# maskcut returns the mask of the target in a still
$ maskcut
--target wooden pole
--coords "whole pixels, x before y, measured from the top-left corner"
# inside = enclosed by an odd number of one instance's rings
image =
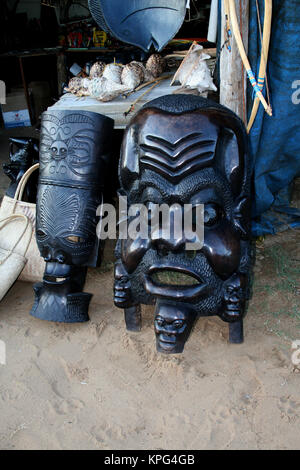
[[[267,113],[271,116],[272,112],[271,107],[267,103],[259,88],[253,72],[250,65],[243,43],[242,34],[241,36],[242,23],[239,24],[237,16],[235,4],[235,0],[228,0],[230,17],[230,21],[232,32],[245,68],[249,79],[255,91],[257,97],[258,97]],[[242,13],[242,5],[240,0],[240,18],[243,18]]]
[[[57,56],[57,74],[58,94],[59,98],[63,93],[63,84],[66,83],[67,79],[66,58],[65,54],[63,53],[58,53]]]
[[[246,112],[246,73],[236,42],[231,35],[230,42],[230,50],[225,46],[221,52],[220,61],[220,103],[228,107],[233,111],[246,123],[247,119]],[[243,42],[246,53],[248,52],[248,36],[249,14],[249,0],[235,0],[237,15]],[[225,11],[224,6],[224,0],[222,0],[222,16],[221,39],[221,45],[223,45],[227,38],[226,29]]]

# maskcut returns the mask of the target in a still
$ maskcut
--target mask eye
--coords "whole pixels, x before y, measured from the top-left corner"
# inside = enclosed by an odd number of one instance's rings
[[[57,152],[57,148],[56,147],[52,147],[51,149],[52,153],[56,154]]]
[[[156,322],[158,326],[162,327],[164,324],[164,319],[160,317],[158,317],[157,319],[156,317]]]
[[[223,214],[222,210],[218,205],[214,204],[205,204],[204,211],[204,224],[209,227],[213,226],[221,220],[223,216]]]
[[[36,233],[38,238],[41,239],[47,238],[46,237],[47,235],[46,234],[43,230],[39,229]]]
[[[179,329],[183,327],[184,323],[182,320],[177,320],[173,322],[173,326],[177,329]]]
[[[67,240],[72,243],[82,243],[86,240],[84,238],[77,236],[69,236],[65,238],[67,239],[65,240]]]

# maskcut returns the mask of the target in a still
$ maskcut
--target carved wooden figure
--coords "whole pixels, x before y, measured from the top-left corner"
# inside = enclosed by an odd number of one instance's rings
[[[38,140],[31,138],[9,138],[9,151],[10,163],[3,163],[3,172],[9,177],[11,181],[10,185],[6,191],[6,195],[13,198],[15,194],[18,184],[24,173],[34,164],[38,162],[39,156]],[[28,201],[34,203],[36,202],[37,183],[37,179],[34,174],[30,179],[26,186],[24,195]]]
[[[102,203],[102,195],[105,179],[105,171],[110,149],[114,120],[98,114],[84,111],[53,111],[42,114],[40,150],[40,168],[37,203],[36,237],[41,256],[47,261],[43,281],[35,285],[35,302],[30,314],[41,319],[58,322],[82,322],[88,320],[88,307],[92,294],[82,292],[85,281],[87,266],[96,266],[98,261],[99,241],[96,235],[97,219],[96,215],[97,207]]]
[[[187,243],[193,241],[184,228],[178,236],[173,229],[166,237],[162,226],[150,230],[147,237],[128,238],[117,242],[116,253],[114,301],[116,306],[124,309],[127,329],[137,331],[141,328],[140,304],[156,304],[154,325],[158,352],[175,353],[181,352],[197,317],[217,315],[229,324],[229,342],[239,343],[243,341],[243,318],[249,291],[249,277],[251,265],[250,226],[250,164],[247,154],[247,139],[243,122],[227,108],[202,98],[188,95],[167,95],[148,103],[132,120],[125,133],[121,154],[119,173],[122,194],[127,196],[128,206],[141,202],[150,209],[153,204],[169,204],[171,216],[174,204],[183,210],[184,204],[191,204],[193,208],[203,204],[204,241],[199,249],[192,251],[186,249]],[[170,217],[170,228],[174,229],[172,222],[176,218]]]

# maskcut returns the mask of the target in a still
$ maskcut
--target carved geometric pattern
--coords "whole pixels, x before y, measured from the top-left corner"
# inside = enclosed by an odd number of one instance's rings
[[[208,165],[214,158],[216,142],[215,140],[203,138],[201,133],[193,133],[173,143],[156,136],[148,135],[147,140],[151,142],[151,145],[141,143],[140,147],[144,153],[140,156],[140,161],[144,166],[165,176],[174,178],[183,177],[195,171]]]

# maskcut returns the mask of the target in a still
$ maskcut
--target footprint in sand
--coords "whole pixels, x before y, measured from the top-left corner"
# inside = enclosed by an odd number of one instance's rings
[[[292,422],[296,421],[299,417],[300,403],[295,400],[294,400],[289,397],[280,397],[278,407],[281,412],[281,418],[288,422]]]
[[[72,417],[75,412],[79,412],[85,405],[84,402],[78,399],[71,399],[67,400],[64,400],[59,403],[60,402],[58,402],[52,405],[57,414],[62,415],[72,415]]]
[[[209,414],[209,418],[211,423],[210,443],[214,448],[225,449],[231,443],[235,436],[236,432],[236,414],[233,410],[226,407],[227,406],[219,405]]]

